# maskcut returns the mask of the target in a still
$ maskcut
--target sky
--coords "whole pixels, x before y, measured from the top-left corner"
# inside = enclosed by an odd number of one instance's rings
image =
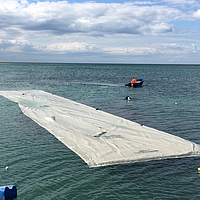
[[[132,0],[128,1],[122,0],[96,0],[92,1],[76,0],[63,1],[61,0],[23,0],[19,1],[15,0],[0,0],[0,62],[35,62],[78,63],[122,63],[145,64],[200,64],[200,0]]]

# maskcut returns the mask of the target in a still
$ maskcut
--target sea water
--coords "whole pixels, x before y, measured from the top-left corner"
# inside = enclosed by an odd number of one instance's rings
[[[0,139],[1,143],[0,166],[0,185],[15,184],[18,190],[18,200],[33,200],[90,199],[124,199],[200,199],[199,185],[200,175],[197,170],[200,165],[200,157],[174,159],[126,164],[95,168],[90,168],[75,154],[48,132],[23,114],[17,104],[0,96]],[[89,64],[69,64],[9,63],[0,65],[0,90],[28,90],[32,89],[43,90],[102,110],[107,112],[183,138],[191,141],[200,144],[200,66],[196,65],[145,65]],[[143,78],[145,81],[142,87],[133,89],[124,85],[131,80],[133,76],[137,78]],[[131,101],[124,100],[127,95],[131,96]]]

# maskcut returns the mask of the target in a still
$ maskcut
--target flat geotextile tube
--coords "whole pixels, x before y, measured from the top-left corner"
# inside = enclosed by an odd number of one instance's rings
[[[155,160],[170,158],[197,156],[199,155],[200,146],[194,143],[176,136],[145,126],[102,111],[53,94],[38,90],[25,90],[23,91],[0,91],[0,95],[1,95],[19,104],[19,106],[24,114],[29,117],[52,134],[70,149],[82,158],[90,167],[94,167],[126,163]]]

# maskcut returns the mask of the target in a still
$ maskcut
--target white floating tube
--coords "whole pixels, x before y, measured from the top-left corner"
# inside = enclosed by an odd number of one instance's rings
[[[105,166],[108,165],[134,162],[154,160],[181,157],[198,156],[200,151],[200,146],[194,143],[176,136],[151,128],[136,123],[93,108],[40,90],[29,90],[25,91],[0,91],[0,95],[18,103],[23,113],[47,130],[78,155],[91,167]]]

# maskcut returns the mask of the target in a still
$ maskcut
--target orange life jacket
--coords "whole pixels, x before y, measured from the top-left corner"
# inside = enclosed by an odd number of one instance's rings
[[[133,78],[131,82],[132,83],[130,84],[135,83],[137,82],[135,78]]]

